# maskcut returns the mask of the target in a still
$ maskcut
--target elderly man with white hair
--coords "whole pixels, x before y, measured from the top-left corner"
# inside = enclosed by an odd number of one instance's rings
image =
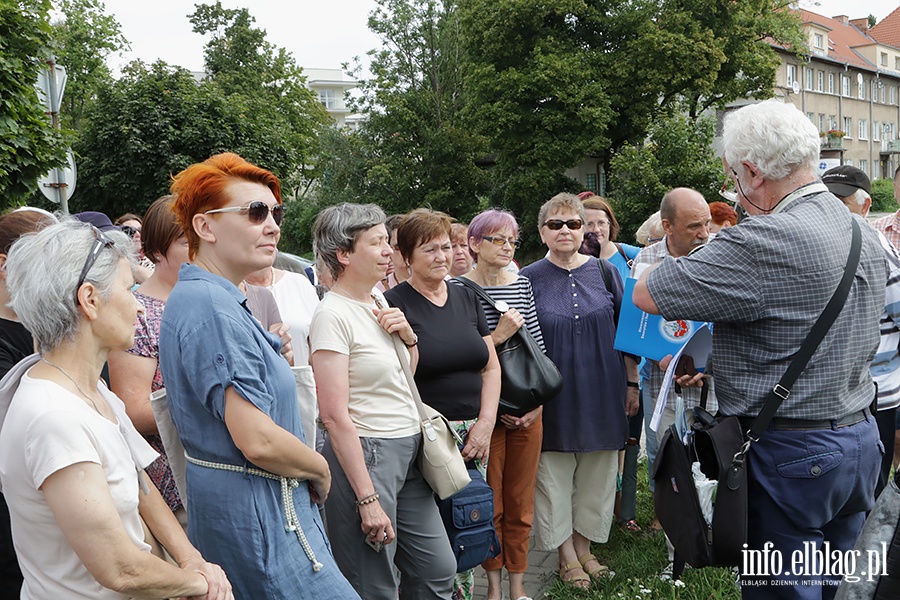
[[[885,448],[875,492],[876,499],[886,485],[892,467],[896,432],[896,420],[897,408],[900,404],[900,309],[900,256],[890,242],[882,233],[877,232],[891,272],[886,284],[884,311],[881,316],[879,346],[871,365],[870,372],[877,385],[877,406],[876,421],[882,443]],[[850,165],[841,165],[825,172],[822,179],[831,192],[841,200],[851,212],[866,218],[873,203],[870,194],[870,180],[864,171]]]
[[[645,311],[662,314],[664,318],[714,322],[712,359],[720,414],[740,417],[743,429],[748,429],[835,291],[848,263],[848,242],[855,227],[861,234],[860,258],[845,305],[768,426],[748,452],[748,548],[782,558],[781,568],[741,573],[743,599],[832,599],[843,573],[825,572],[803,556],[850,552],[871,506],[881,455],[875,421],[869,410],[876,391],[868,368],[878,346],[878,322],[884,306],[884,289],[888,274],[883,251],[874,231],[849,212],[818,178],[819,140],[817,130],[795,106],[770,100],[736,110],[726,117],[723,133],[723,168],[734,180],[740,204],[750,216],[735,227],[724,229],[709,243],[686,258],[668,259],[642,276],[635,289],[634,303]]]

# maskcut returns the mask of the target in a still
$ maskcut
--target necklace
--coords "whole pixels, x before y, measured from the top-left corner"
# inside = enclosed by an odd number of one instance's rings
[[[367,302],[358,300],[353,296],[346,290],[340,286],[335,283],[332,287],[333,290],[337,290],[350,299],[357,302]]]
[[[51,362],[42,356],[41,360],[50,366],[55,368],[74,384],[77,390],[87,399],[88,399],[95,411],[102,416],[102,414],[93,400],[79,385],[76,380],[72,377],[61,367]]]

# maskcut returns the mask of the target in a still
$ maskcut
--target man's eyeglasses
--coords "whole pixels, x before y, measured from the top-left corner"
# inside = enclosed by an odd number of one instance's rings
[[[277,204],[270,208],[264,201],[255,201],[246,206],[230,207],[208,210],[203,214],[210,214],[232,212],[246,212],[251,223],[255,224],[259,224],[267,220],[270,209],[276,225],[281,225],[284,214],[284,208],[281,204]]]
[[[568,227],[571,230],[579,230],[582,226],[584,222],[580,219],[570,219],[565,221],[557,219],[553,219],[545,221],[543,225],[552,231],[561,230],[564,225]]]
[[[104,248],[114,246],[115,242],[98,229],[92,226],[93,231],[96,236],[90,251],[86,259],[80,274],[75,290],[75,301],[76,305],[80,304],[78,297],[78,292],[86,280],[88,273],[95,263],[99,255]]]
[[[515,249],[519,248],[521,246],[521,242],[519,240],[515,240],[507,239],[502,237],[494,236],[483,236],[482,239],[487,241],[492,244],[496,246],[501,247],[508,244]]]

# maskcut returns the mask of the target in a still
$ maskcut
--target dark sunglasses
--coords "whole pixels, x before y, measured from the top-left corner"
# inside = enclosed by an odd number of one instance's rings
[[[553,219],[545,221],[543,225],[552,230],[561,230],[564,225],[568,227],[571,230],[579,230],[582,226],[584,222],[580,219],[570,219],[565,221],[557,219]]]
[[[95,239],[81,271],[75,290],[75,299],[76,305],[80,304],[77,294],[81,287],[85,283],[88,273],[93,266],[102,250],[108,247],[114,246],[115,242],[98,229],[92,226],[95,235]]]
[[[125,225],[120,226],[120,228],[128,237],[132,238],[141,231],[141,229]]]
[[[262,201],[255,201],[246,206],[221,208],[207,211],[203,214],[208,214],[232,212],[246,212],[251,223],[258,224],[263,222],[267,219],[270,209],[268,205]],[[281,225],[284,215],[284,207],[280,204],[276,204],[271,209],[272,215],[276,225]]]

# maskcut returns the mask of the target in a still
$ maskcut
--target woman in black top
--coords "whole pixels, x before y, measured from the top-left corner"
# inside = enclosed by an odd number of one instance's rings
[[[452,258],[450,235],[451,221],[446,214],[426,209],[417,209],[409,214],[397,230],[397,241],[400,252],[410,271],[410,279],[387,291],[384,296],[392,305],[401,309],[418,337],[419,358],[415,379],[424,402],[443,413],[451,422],[464,439],[463,458],[474,461],[484,476],[499,402],[500,384],[500,368],[483,309],[472,291],[446,282]],[[454,585],[453,600],[467,600],[471,598],[474,581],[471,570],[459,575]]]

